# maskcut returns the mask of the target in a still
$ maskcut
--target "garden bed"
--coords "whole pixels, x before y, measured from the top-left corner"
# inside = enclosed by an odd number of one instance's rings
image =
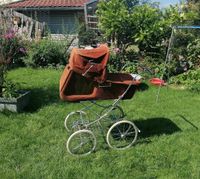
[[[7,110],[13,112],[21,112],[24,108],[25,107],[28,105],[30,96],[30,91],[21,91],[20,94],[20,96],[16,98],[2,98],[1,96],[0,101],[0,111]]]

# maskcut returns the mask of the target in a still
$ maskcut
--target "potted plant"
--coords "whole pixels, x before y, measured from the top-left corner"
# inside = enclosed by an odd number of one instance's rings
[[[0,111],[1,111],[5,109],[15,112],[19,112],[20,111],[27,105],[29,97],[30,92],[26,92],[19,90],[18,85],[12,82],[6,77],[7,71],[9,67],[14,61],[15,60],[26,53],[24,47],[23,47],[19,37],[16,34],[11,28],[9,21],[9,17],[7,17],[2,9],[0,9],[0,24],[1,22],[0,31]]]

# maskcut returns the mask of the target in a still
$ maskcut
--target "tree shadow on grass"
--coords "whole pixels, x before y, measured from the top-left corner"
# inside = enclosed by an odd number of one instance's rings
[[[173,134],[173,133],[181,131],[181,129],[173,122],[170,119],[166,118],[148,118],[150,119],[142,120],[138,120],[134,121],[134,122],[141,132],[140,134],[139,132],[139,137],[145,139],[154,136],[159,136],[164,134],[169,135]]]
[[[52,103],[59,102],[59,88],[58,90],[57,86],[51,86],[47,88],[38,88],[30,89],[31,92],[30,97],[29,105],[24,109],[24,112],[33,112],[37,110],[43,106],[45,106]]]

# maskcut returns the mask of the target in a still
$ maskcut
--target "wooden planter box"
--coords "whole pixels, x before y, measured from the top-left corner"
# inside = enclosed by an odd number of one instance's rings
[[[30,91],[26,91],[24,92],[20,92],[20,96],[16,98],[1,98],[0,96],[0,111],[7,110],[11,111],[12,112],[21,112],[24,108],[25,107],[28,105],[30,97]]]

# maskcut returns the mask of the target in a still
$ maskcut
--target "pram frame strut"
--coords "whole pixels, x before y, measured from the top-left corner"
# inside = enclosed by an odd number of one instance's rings
[[[100,127],[102,133],[105,134],[105,132],[101,124],[101,120],[106,120],[110,113],[114,110],[119,110],[121,114],[120,116],[116,116],[116,118],[114,122],[110,128],[108,130],[106,134],[105,140],[110,148],[118,150],[122,150],[126,149],[130,147],[136,142],[138,134],[140,131],[136,125],[132,122],[124,119],[124,114],[123,110],[120,106],[119,103],[124,97],[130,88],[131,88],[132,84],[129,84],[127,88],[122,95],[121,95],[110,105],[105,105],[107,106],[101,105],[99,104],[94,101],[90,101],[92,105],[88,106],[87,106],[82,103],[84,107],[81,110],[73,112],[68,115],[67,116],[64,123],[65,127],[68,132],[73,131],[75,131],[70,136],[67,141],[66,146],[68,152],[73,155],[79,155],[84,156],[89,154],[95,150],[97,142],[94,134],[91,129],[94,124],[98,124]],[[82,114],[86,115],[86,110],[90,109],[90,107],[94,104],[104,109],[102,110],[106,109],[106,112],[102,114],[99,114],[93,111],[91,112],[95,113],[97,117],[94,121],[90,122],[84,121]],[[112,143],[111,140],[113,131],[120,128],[119,126],[123,126],[127,128],[127,130],[122,132],[123,131],[119,131],[122,140],[126,140],[126,137],[130,138],[131,137],[133,138],[124,146],[119,146]],[[93,144],[87,148],[86,151],[81,152],[74,152],[70,145],[73,141],[73,139],[79,137],[80,139],[80,144],[78,145],[81,151],[82,146],[88,143],[92,143]],[[67,127],[67,123],[69,122],[71,114],[72,115],[76,113],[80,113],[80,121],[74,121],[74,122],[70,129]],[[130,134],[134,134],[134,136],[130,136]],[[120,138],[117,140],[120,142]],[[131,130],[131,133],[128,131]],[[135,79],[133,79],[134,83]]]

